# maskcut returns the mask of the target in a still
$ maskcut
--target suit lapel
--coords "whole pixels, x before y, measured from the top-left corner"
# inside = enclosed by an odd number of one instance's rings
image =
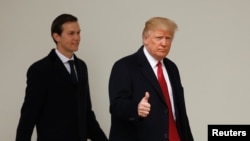
[[[55,49],[52,49],[48,56],[48,57],[52,63],[53,66],[51,67],[55,67],[56,73],[59,73],[63,79],[65,79],[67,81],[71,82],[73,85],[73,82],[70,75],[68,71],[61,60],[60,59],[55,52]]]
[[[168,74],[172,89],[173,93],[175,93],[176,83],[175,79],[177,79],[175,77],[176,75],[173,68],[172,69],[172,65],[170,64],[168,59],[166,58],[164,58],[163,62],[166,68]],[[177,96],[173,94],[174,100],[175,98],[175,96]]]
[[[175,113],[176,118],[178,118],[179,114],[179,111],[177,107],[179,99],[178,92],[176,92],[178,88],[176,80],[176,73],[177,73],[175,69],[174,70],[173,66],[167,58],[166,57],[163,61],[169,76],[169,79],[171,84],[173,96],[174,105]]]
[[[80,84],[83,79],[83,74],[85,70],[84,71],[82,67],[80,67],[80,60],[75,56],[74,55],[75,61],[75,65],[77,73],[78,80],[78,84]]]
[[[155,75],[155,74],[152,68],[145,55],[143,51],[143,47],[141,47],[137,53],[138,57],[138,63],[141,68],[142,73],[145,77],[152,85],[158,95],[161,99],[163,103],[167,106],[163,95],[159,84],[156,76]]]

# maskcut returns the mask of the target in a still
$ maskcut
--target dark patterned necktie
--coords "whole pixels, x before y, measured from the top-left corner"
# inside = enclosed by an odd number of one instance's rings
[[[68,63],[69,61],[70,69],[70,74],[74,83],[77,83],[77,78],[75,69],[74,64],[74,60],[69,60]]]

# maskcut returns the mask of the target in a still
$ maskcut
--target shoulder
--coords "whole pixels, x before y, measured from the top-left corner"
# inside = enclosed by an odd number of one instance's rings
[[[166,58],[164,58],[163,61],[165,66],[169,67],[173,67],[177,69],[177,65],[175,64],[176,63],[171,60],[172,59]]]
[[[119,63],[117,64],[121,63],[125,63],[129,64],[135,61],[135,55],[133,54],[129,55],[128,55],[121,58],[116,61],[115,60],[115,64]]]
[[[139,49],[139,50],[133,53],[126,56],[122,57],[116,61],[115,61],[114,65],[118,65],[120,64],[127,65],[131,66],[136,65],[143,63],[144,63],[144,62],[146,58],[143,52],[142,48]]]
[[[41,59],[36,61],[30,65],[28,69],[27,74],[40,74],[48,72],[46,71],[51,67],[49,67],[51,63],[49,61],[48,57],[45,57]]]
[[[36,61],[30,65],[29,70],[37,70],[37,71],[46,69],[50,67],[53,63],[54,62],[55,62],[59,59],[56,54],[54,49],[52,49],[48,55]]]
[[[48,67],[49,61],[48,62],[48,57],[45,57],[41,59],[34,62],[30,65],[29,69],[42,69]]]
[[[80,67],[87,68],[87,65],[84,60],[81,59],[76,56],[75,57],[75,63]]]
[[[162,61],[164,61],[164,64],[166,68],[168,71],[168,73],[176,76],[180,79],[179,69],[178,68],[176,64],[171,60],[167,58],[166,58]]]
[[[146,63],[148,63],[144,53],[143,52],[143,47],[140,48],[135,52],[129,55],[123,57],[114,62],[113,67],[113,69],[125,70],[127,71],[132,70],[143,67],[144,66],[148,64]]]
[[[138,59],[136,55],[135,54],[132,54],[125,56],[115,61],[112,67],[112,70],[117,70],[117,71],[119,70],[123,72],[125,71],[127,72],[133,70],[133,68],[137,68],[138,66]]]

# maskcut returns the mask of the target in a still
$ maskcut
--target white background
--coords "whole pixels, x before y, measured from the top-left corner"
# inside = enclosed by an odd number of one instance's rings
[[[101,126],[107,135],[109,134],[110,120],[108,94],[108,80],[112,65],[117,59],[137,51],[142,42],[141,38],[141,34],[145,21],[154,16],[162,16],[167,17],[175,21],[179,27],[174,40],[171,51],[168,57],[174,61],[179,68],[182,81],[185,91],[186,105],[192,131],[196,141],[203,141],[207,140],[207,124],[250,124],[249,101],[249,92],[250,68],[249,64],[250,56],[250,20],[249,16],[250,10],[250,0],[209,0],[205,1],[197,0],[182,1],[160,0],[67,0],[45,0],[41,1],[27,0],[18,1],[10,0],[0,0],[0,64],[1,68],[0,79],[0,141],[14,141],[16,130],[20,114],[20,109],[23,101],[26,84],[26,72],[29,66],[35,61],[47,55],[51,49],[55,47],[50,35],[50,29],[51,23],[56,16],[63,13],[69,13],[78,17],[82,31],[81,36],[82,38],[79,51],[76,54],[86,62],[88,66],[91,92],[93,107]],[[34,133],[32,141],[36,141],[36,134]]]

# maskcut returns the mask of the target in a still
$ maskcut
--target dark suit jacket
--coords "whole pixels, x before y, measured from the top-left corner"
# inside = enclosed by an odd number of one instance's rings
[[[54,48],[49,54],[49,55],[31,65],[27,73],[27,82],[26,93],[17,130],[16,141],[30,141],[34,127],[35,125],[37,130],[38,141],[86,141],[88,137],[94,141],[106,141],[107,139],[104,133],[100,127],[91,108],[91,103],[89,89],[87,67],[84,62],[75,56],[75,63],[78,76],[78,84],[74,84],[67,70],[62,62],[56,54]]]
[[[111,119],[110,141],[164,141],[168,140],[168,108],[165,102],[159,85],[156,77],[151,66],[146,58],[143,51],[143,46],[137,52],[129,56],[123,58],[117,61],[114,65],[112,69],[109,84],[110,107]],[[185,106],[183,89],[177,67],[173,62],[166,58],[163,60],[166,67],[170,78],[171,84],[173,91],[173,95],[175,107],[176,121],[177,127],[182,141],[193,141],[193,137],[191,131],[187,115]],[[151,109],[149,114],[147,118],[142,118],[138,117],[138,112],[137,108],[140,101],[145,95],[146,90],[150,93],[149,102],[151,105]]]

